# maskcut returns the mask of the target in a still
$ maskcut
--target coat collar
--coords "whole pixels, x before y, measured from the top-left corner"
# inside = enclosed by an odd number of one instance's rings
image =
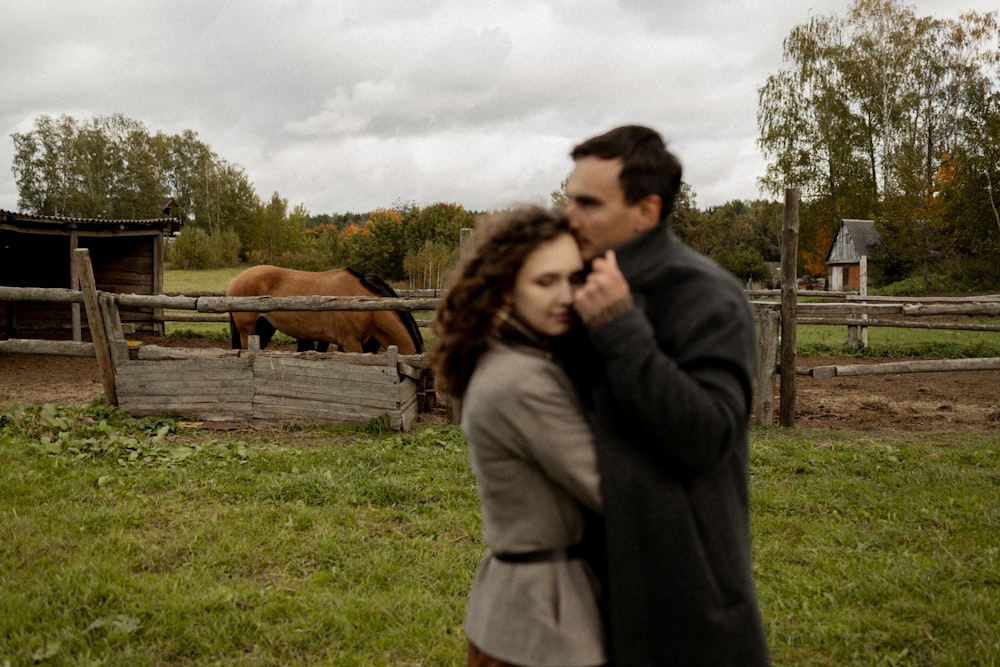
[[[643,283],[643,278],[655,275],[656,270],[662,263],[666,254],[667,247],[671,242],[672,234],[667,222],[663,221],[652,229],[618,246],[615,250],[619,266],[627,281],[633,286]]]

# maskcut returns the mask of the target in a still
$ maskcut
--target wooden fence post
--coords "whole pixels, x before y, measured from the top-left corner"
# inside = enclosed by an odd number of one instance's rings
[[[868,290],[868,255],[862,255],[860,259],[860,266],[859,287],[861,296],[866,298]],[[869,345],[868,330],[868,326],[862,325],[860,329],[861,337],[861,344],[863,349],[867,349]],[[863,322],[867,322],[869,316],[865,313],[862,313],[861,318]],[[864,300],[862,303],[866,303]]]
[[[774,422],[774,396],[780,313],[775,310],[755,307],[754,312],[757,323],[758,337],[757,373],[754,382],[754,390],[752,424],[760,426],[771,426]]]
[[[119,311],[113,295],[102,293],[98,297],[111,360],[114,365],[129,360],[128,344],[124,334]]]
[[[89,248],[78,248],[74,250],[77,260],[77,270],[84,301],[89,327],[104,391],[105,399],[109,405],[118,405],[114,366],[109,345],[95,280],[89,254]]]
[[[799,188],[788,188],[785,192],[785,199],[782,230],[781,257],[781,359],[779,420],[781,426],[790,427],[795,425],[796,381],[796,328],[797,306],[797,260],[799,225]]]

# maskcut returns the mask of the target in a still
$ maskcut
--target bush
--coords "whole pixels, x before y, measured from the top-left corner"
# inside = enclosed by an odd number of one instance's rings
[[[236,265],[239,261],[240,240],[235,231],[226,230],[210,233],[200,228],[190,228],[179,234],[167,248],[165,260],[172,269],[204,269]]]

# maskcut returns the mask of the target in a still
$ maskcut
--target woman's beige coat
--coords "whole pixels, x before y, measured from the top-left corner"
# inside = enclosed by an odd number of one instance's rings
[[[491,657],[519,665],[577,667],[600,665],[606,662],[596,580],[587,562],[579,559],[528,563],[508,563],[493,558],[492,553],[519,553],[568,547],[582,540],[584,525],[582,505],[599,512],[601,503],[593,436],[567,374],[537,348],[496,343],[478,363],[462,403],[462,426],[469,443],[471,465],[477,479],[485,540],[489,550],[478,571],[469,596],[465,625],[468,638]]]

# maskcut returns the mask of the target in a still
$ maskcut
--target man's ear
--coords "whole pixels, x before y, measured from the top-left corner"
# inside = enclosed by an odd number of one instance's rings
[[[662,210],[662,199],[660,195],[656,194],[649,194],[637,203],[637,207],[639,215],[637,222],[638,231],[642,233],[650,230],[657,226],[660,220],[660,214]]]

